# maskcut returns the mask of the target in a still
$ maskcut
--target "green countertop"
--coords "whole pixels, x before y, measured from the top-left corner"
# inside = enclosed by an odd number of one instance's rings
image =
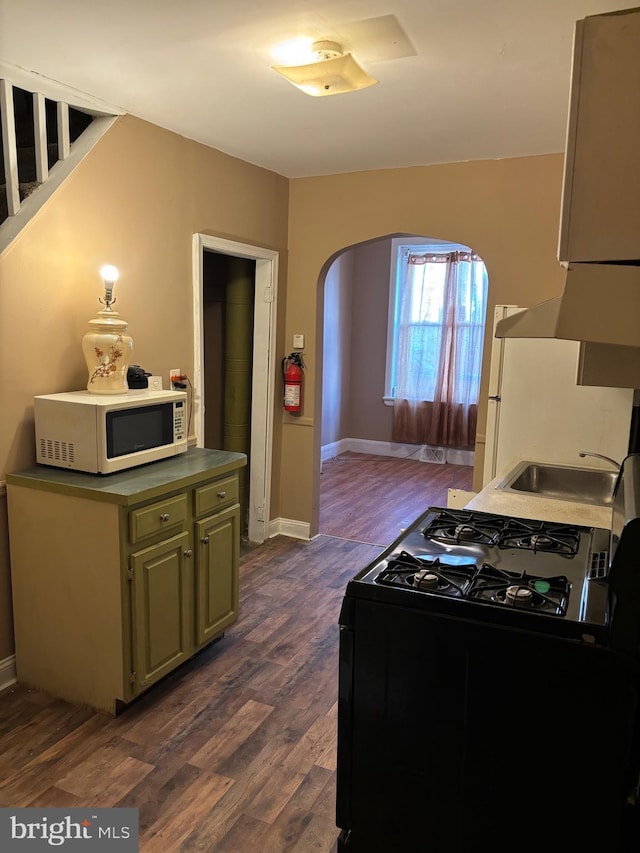
[[[96,475],[41,465],[37,465],[29,469],[6,475],[7,486],[15,485],[123,505],[129,505],[152,498],[159,494],[165,494],[168,489],[185,489],[208,477],[215,477],[238,469],[246,465],[247,459],[245,454],[220,450],[200,448],[190,448],[187,453],[109,475]]]

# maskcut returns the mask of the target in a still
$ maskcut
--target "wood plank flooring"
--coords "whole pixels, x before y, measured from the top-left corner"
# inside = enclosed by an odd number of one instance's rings
[[[114,719],[19,685],[0,694],[0,806],[134,807],[139,810],[141,853],[333,853],[336,849],[335,803],[338,619],[345,584],[428,505],[446,505],[446,488],[470,488],[470,469],[405,462],[389,471],[381,458],[325,464],[322,485],[322,524],[335,535],[320,535],[309,543],[280,536],[245,551],[241,559],[240,621],[220,640],[178,669]]]
[[[0,695],[0,806],[117,806],[138,808],[142,853],[204,852],[209,853],[301,853],[336,850],[335,791],[338,618],[343,591],[349,578],[379,553],[379,547],[321,535],[309,543],[278,536],[242,557],[240,619],[224,638],[181,667],[114,719],[19,686]]]
[[[400,459],[364,454],[346,453],[334,459],[324,462],[320,482],[320,533],[386,546],[398,536],[402,528],[406,527],[430,506],[447,507],[448,488],[471,491],[473,469],[469,466],[427,463],[411,459]]]

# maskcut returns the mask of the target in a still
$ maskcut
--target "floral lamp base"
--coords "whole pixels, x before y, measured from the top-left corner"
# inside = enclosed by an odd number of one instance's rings
[[[127,322],[118,319],[118,312],[104,311],[99,312],[99,318],[89,321],[90,330],[83,336],[82,347],[88,371],[87,391],[97,394],[118,394],[128,391],[127,372],[131,359],[133,340],[126,332]]]

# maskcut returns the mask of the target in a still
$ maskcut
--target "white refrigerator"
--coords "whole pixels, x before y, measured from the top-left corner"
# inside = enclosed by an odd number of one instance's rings
[[[483,486],[496,477],[504,475],[521,460],[553,462],[577,466],[600,467],[603,463],[595,459],[578,457],[581,449],[602,454],[621,462],[628,450],[634,391],[630,389],[589,387],[576,385],[580,342],[556,339],[494,338],[491,357]],[[523,309],[513,306],[495,306],[494,329],[497,321]]]

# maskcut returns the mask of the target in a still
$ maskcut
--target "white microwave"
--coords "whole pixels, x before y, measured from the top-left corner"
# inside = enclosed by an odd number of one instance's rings
[[[99,474],[108,474],[183,453],[187,451],[187,394],[182,391],[130,390],[121,394],[111,395],[98,395],[83,391],[34,396],[36,447],[36,461],[40,464]]]

